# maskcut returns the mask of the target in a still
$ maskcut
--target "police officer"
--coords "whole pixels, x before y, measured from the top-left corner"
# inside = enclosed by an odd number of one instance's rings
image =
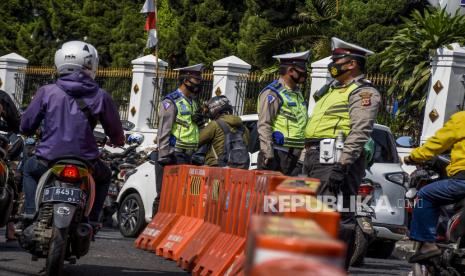
[[[195,99],[200,91],[202,78],[201,75],[204,67],[203,63],[191,66],[176,69],[179,73],[180,86],[176,90],[165,97],[162,102],[159,111],[159,119],[157,137],[158,151],[153,158],[157,161],[155,165],[157,197],[155,198],[153,206],[153,214],[157,213],[162,187],[163,171],[163,167],[167,165],[184,164],[190,164],[193,153],[197,150],[199,141],[199,128],[198,124],[202,123],[204,118],[199,112],[199,106]]]
[[[333,37],[331,41],[332,45],[332,61],[328,66],[328,70],[334,79],[330,84],[325,86],[315,93],[316,105],[308,122],[305,130],[306,146],[306,154],[304,162],[304,174],[322,180],[318,191],[319,195],[335,195],[342,194],[343,206],[349,208],[350,196],[357,196],[358,188],[365,173],[364,156],[363,152],[364,146],[370,138],[380,102],[380,94],[364,76],[366,56],[374,53],[361,47]],[[341,216],[341,238],[348,243],[348,251],[346,263],[347,268],[352,253],[355,222],[354,212],[343,212]],[[342,133],[345,138],[342,153],[339,160],[331,160],[324,157],[328,149],[320,150],[320,142],[324,139],[335,139]]]
[[[280,64],[279,72],[280,78],[274,81],[267,86],[260,92],[258,102],[258,121],[257,125],[260,143],[260,150],[258,158],[258,169],[279,171],[287,175],[291,175],[304,146],[304,132],[307,119],[307,105],[298,87],[299,84],[305,83],[307,76],[307,63],[310,54],[307,50],[306,52],[292,53],[274,56],[274,58],[278,59]]]

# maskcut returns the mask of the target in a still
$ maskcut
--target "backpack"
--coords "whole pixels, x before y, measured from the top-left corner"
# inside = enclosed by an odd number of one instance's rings
[[[250,161],[249,153],[246,145],[243,138],[244,131],[245,131],[243,126],[241,126],[233,133],[227,123],[219,119],[215,120],[225,134],[224,146],[224,150],[223,155],[218,158],[218,166],[223,167],[227,166],[234,168],[249,169]]]

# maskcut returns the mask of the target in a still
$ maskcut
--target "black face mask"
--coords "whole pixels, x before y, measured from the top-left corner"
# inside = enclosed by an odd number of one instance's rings
[[[295,75],[291,75],[291,79],[297,84],[301,83],[305,83],[307,78],[307,72],[302,72],[294,69],[294,71],[296,71],[298,76],[296,77],[293,76]],[[300,80],[303,78],[303,81]]]
[[[186,82],[185,85],[186,87],[189,92],[194,93],[198,93],[200,90],[200,85],[202,84],[196,84],[192,82],[188,81],[189,85]]]
[[[334,61],[329,64],[328,65],[328,71],[329,71],[332,78],[335,78],[340,76],[349,71],[351,70],[347,69],[343,69],[342,66],[347,64],[351,62],[351,60],[348,61],[344,63],[338,64],[337,65]]]

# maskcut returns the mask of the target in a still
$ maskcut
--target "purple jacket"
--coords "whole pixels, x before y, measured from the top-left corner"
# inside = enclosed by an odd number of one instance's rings
[[[55,84],[47,85],[39,88],[32,101],[22,116],[20,130],[24,135],[32,135],[41,125],[41,140],[36,149],[36,155],[47,160],[51,160],[66,155],[75,155],[90,160],[97,159],[99,152],[93,134],[93,130],[74,97],[81,97],[87,105],[93,117],[99,120],[112,144],[119,145],[124,145],[124,134],[117,109],[110,95],[99,87],[97,83],[85,73],[75,71],[75,73],[60,77]]]

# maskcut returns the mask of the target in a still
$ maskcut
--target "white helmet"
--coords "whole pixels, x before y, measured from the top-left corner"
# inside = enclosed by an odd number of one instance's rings
[[[89,75],[94,79],[98,66],[99,60],[97,51],[94,46],[88,43],[80,41],[70,41],[63,44],[61,48],[56,51],[54,61],[59,75],[68,74],[73,72],[77,70],[83,70],[89,73]]]

